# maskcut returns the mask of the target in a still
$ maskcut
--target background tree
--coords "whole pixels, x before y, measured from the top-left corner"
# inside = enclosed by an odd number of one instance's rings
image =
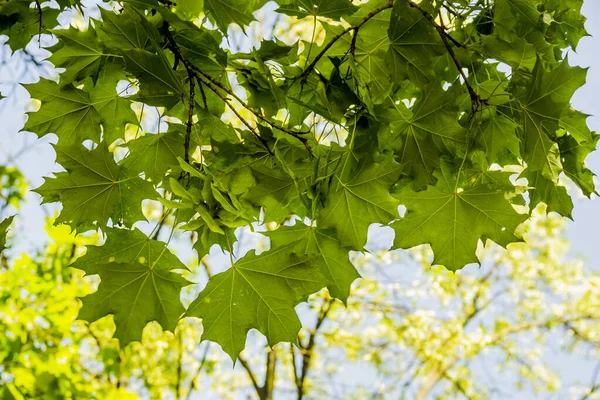
[[[145,328],[142,342],[122,348],[112,336],[116,327],[110,315],[91,324],[75,319],[81,304],[77,298],[94,291],[99,281],[67,266],[84,251],[84,246],[99,241],[99,235],[73,236],[67,227],[48,224],[49,244],[36,256],[12,254],[0,277],[2,304],[0,311],[3,392],[7,398],[179,398],[290,398],[492,398],[521,393],[569,394],[575,398],[597,398],[594,372],[571,382],[561,376],[560,364],[544,359],[549,354],[563,353],[563,359],[597,360],[600,350],[599,323],[600,275],[586,271],[582,261],[568,257],[569,245],[562,239],[564,220],[540,207],[526,228],[526,243],[511,244],[506,252],[493,244],[481,250],[482,269],[466,269],[457,274],[430,266],[431,252],[424,246],[411,251],[388,251],[384,249],[354,255],[353,261],[365,279],[357,281],[346,307],[323,291],[313,296],[299,312],[306,326],[299,332],[298,347],[281,343],[271,350],[260,336],[252,333],[249,348],[244,351],[234,367],[218,347],[207,342],[197,346],[203,330],[197,319],[187,318],[181,321],[174,333],[164,331],[154,322]],[[190,300],[193,296],[188,290],[184,297]]]

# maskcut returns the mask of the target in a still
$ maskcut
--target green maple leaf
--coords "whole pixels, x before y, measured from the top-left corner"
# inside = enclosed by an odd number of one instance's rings
[[[82,299],[83,303],[78,318],[92,322],[109,314],[114,314],[116,327],[115,337],[119,338],[122,345],[141,339],[143,329],[148,322],[158,321],[165,330],[173,331],[180,317],[185,310],[180,301],[180,289],[190,283],[172,270],[187,270],[186,266],[168,250],[164,242],[149,239],[142,231],[106,228],[107,240],[103,246],[88,246],[86,254],[75,261],[72,267],[83,270],[89,275],[100,275],[101,281],[98,290]]]
[[[270,347],[281,341],[296,342],[301,324],[294,307],[307,296],[327,285],[327,281],[312,262],[315,256],[310,257],[294,254],[293,244],[272,249],[258,256],[252,252],[236,262],[226,271],[211,277],[206,287],[187,309],[186,316],[202,318],[204,329],[202,339],[217,342],[231,358],[235,360],[244,346],[247,332],[253,328],[266,335]]]
[[[185,93],[182,80],[169,65],[164,55],[158,55],[145,50],[135,49],[131,49],[123,53],[126,63],[126,70],[140,80],[140,91],[136,94],[135,98],[149,105],[164,106],[168,108],[172,107],[181,101]]]
[[[290,1],[279,1],[281,5],[276,11],[284,14],[301,18],[308,17],[321,17],[339,20],[341,17],[351,15],[357,11],[358,7],[354,6],[350,1],[346,0],[294,0]]]
[[[524,177],[529,180],[529,185],[535,189],[530,190],[530,207],[533,208],[541,202],[546,203],[548,212],[556,212],[563,216],[572,218],[573,203],[571,198],[567,192],[566,187],[556,184],[548,179],[539,171],[528,173],[526,169]]]
[[[330,282],[328,288],[332,296],[346,302],[350,292],[351,285],[360,275],[350,261],[348,249],[344,249],[331,231],[324,230],[308,226],[298,220],[294,226],[280,226],[277,230],[265,233],[271,240],[271,246],[275,248],[282,247],[288,244],[294,244],[294,251],[299,254],[318,255],[315,261],[323,276]]]
[[[558,146],[556,142],[556,131],[560,128],[559,121],[564,111],[570,108],[570,100],[575,90],[585,83],[586,70],[578,67],[570,67],[566,58],[558,67],[550,71],[546,71],[539,60],[534,69],[532,78],[525,92],[518,95],[519,107],[522,113],[524,136],[524,159],[531,171],[540,171],[553,182],[557,182],[558,176],[562,169]]]
[[[494,2],[494,14],[493,21],[494,27],[498,32],[498,37],[511,43],[518,42],[518,38],[522,38],[532,45],[538,56],[547,62],[551,63],[557,61],[554,52],[554,46],[546,40],[546,25],[544,18],[539,9],[542,2],[538,0],[523,1],[519,0],[498,0]]]
[[[518,124],[503,115],[494,115],[478,126],[479,130],[477,140],[485,150],[488,162],[492,163],[497,162],[502,165],[507,164],[511,162],[504,162],[506,153],[510,153],[514,157],[520,157],[521,153],[520,146],[520,140],[517,134],[517,130]]]
[[[44,184],[35,190],[43,199],[43,203],[60,201],[64,207],[55,222],[68,224],[75,229],[84,229],[99,226],[104,226],[110,218],[114,223],[123,223],[129,226],[138,221],[145,220],[141,207],[143,199],[155,199],[157,194],[152,185],[124,167],[116,164],[112,154],[108,150],[105,144],[101,143],[95,150],[89,150],[81,145],[62,146],[56,145],[57,161],[68,172],[60,172],[55,174],[55,178],[45,178]]]
[[[434,83],[427,86],[421,96],[417,99],[412,107],[408,108],[401,100],[386,103],[387,108],[380,112],[381,117],[387,124],[379,133],[380,147],[391,149],[397,154],[398,160],[404,168],[403,172],[413,179],[413,184],[416,189],[423,188],[432,181],[433,171],[439,167],[441,155],[445,154],[454,155],[466,142],[464,129],[459,125],[457,118],[458,107],[456,104],[457,92],[455,87],[444,91],[439,83]]]
[[[36,112],[28,113],[28,119],[23,130],[34,132],[41,138],[49,133],[55,133],[58,137],[61,145],[80,143],[87,139],[98,142],[100,137],[100,125],[101,117],[91,101],[89,94],[70,85],[61,87],[53,81],[42,79],[38,83],[25,85],[32,98],[42,101],[40,109]]]
[[[444,45],[440,38],[438,33],[432,25],[420,11],[409,6],[405,0],[395,1],[388,30],[389,39],[391,43],[388,56],[393,75],[398,82],[407,78],[417,82],[426,82],[433,80],[435,72],[431,67],[436,58],[444,54]]]
[[[327,228],[335,228],[338,238],[341,244],[360,251],[366,243],[368,226],[373,223],[386,224],[398,216],[398,208],[399,202],[390,195],[389,188],[397,181],[402,168],[389,156],[379,164],[368,159],[355,160],[353,153],[349,153],[343,160],[339,175],[334,175],[325,205],[320,215],[320,227]]]
[[[0,3],[0,34],[9,36],[6,44],[14,51],[25,48],[31,42],[32,38],[36,37],[40,34],[48,34],[50,29],[58,25],[57,18],[62,10],[54,8],[44,7],[50,3],[46,2],[41,4],[43,16],[42,23],[40,24],[38,9],[31,7],[26,1],[18,0],[13,0]]]
[[[600,135],[593,133],[589,142],[578,143],[576,139],[571,135],[560,138],[559,143],[565,175],[571,179],[583,192],[586,196],[590,197],[592,193],[597,193],[595,187],[594,178],[595,174],[585,165],[585,160],[590,153],[596,150],[597,144],[600,139]]]
[[[575,50],[581,38],[588,35],[584,25],[586,19],[581,13],[581,9],[583,4],[583,0],[550,0],[543,6],[552,13],[552,21],[546,33],[546,37],[552,37],[554,43],[558,43],[562,47],[570,46]]]
[[[117,91],[117,82],[127,79],[125,74],[113,64],[104,70],[101,79],[98,80],[93,88],[89,91],[92,104],[100,116],[103,127],[103,140],[110,144],[116,140],[123,138],[126,124],[137,124],[138,120],[135,114],[131,108],[131,100],[123,95],[126,89],[121,91]]]
[[[150,37],[142,24],[142,17],[132,7],[125,5],[122,10],[118,13],[100,8],[102,18],[100,38],[106,37],[103,41],[109,47],[121,50],[137,49],[146,50],[150,50],[152,45]]]
[[[499,172],[489,172],[462,182],[458,182],[447,164],[443,164],[438,176],[437,184],[419,192],[404,190],[396,195],[407,210],[405,216],[390,225],[395,231],[394,248],[409,248],[426,243],[430,244],[434,254],[434,263],[444,265],[447,269],[456,270],[470,263],[479,262],[475,254],[479,239],[489,239],[503,246],[519,240],[514,234],[516,227],[527,219],[527,215],[519,214],[507,199],[507,195],[515,190],[508,178],[511,173]]]
[[[303,216],[306,212],[306,208],[302,201],[302,196],[303,186],[297,177],[290,170],[284,171],[275,166],[270,167],[264,164],[255,163],[252,167],[252,172],[257,183],[251,187],[243,197],[254,204],[264,207],[265,215],[265,220],[272,221],[281,222],[290,215],[297,213]]]
[[[104,53],[95,31],[91,26],[86,31],[82,31],[76,28],[71,28],[67,30],[53,30],[52,33],[58,38],[59,42],[54,46],[47,49],[53,54],[47,59],[51,62],[58,68],[63,68],[66,70],[60,74],[60,83],[61,85],[91,77],[95,82],[109,54]]]
[[[221,119],[202,109],[198,109],[196,113],[199,120],[192,126],[191,139],[197,145],[209,144],[212,142],[210,141],[219,142],[240,143],[240,139],[235,130],[231,125],[222,121]]]
[[[200,260],[205,256],[209,254],[210,250],[214,245],[218,245],[223,251],[231,249],[236,240],[234,233],[234,229],[224,229],[225,235],[214,232],[207,224],[203,224],[201,227],[195,230],[198,236],[196,241],[193,246],[197,253]]]
[[[178,166],[178,157],[184,157],[184,138],[181,132],[177,130],[173,130],[165,133],[152,134],[148,133],[127,143],[127,146],[130,152],[129,156],[124,159],[123,166],[127,168],[132,172],[137,174],[141,172],[154,183],[158,183],[162,181],[168,171],[174,166]]]
[[[14,217],[15,216],[11,216],[4,219],[0,222],[0,253],[2,253],[6,248],[8,230],[13,221]]]
[[[216,24],[221,31],[226,33],[229,25],[233,23],[239,25],[242,29],[256,19],[251,13],[256,9],[257,1],[253,0],[204,0],[204,10],[207,15],[214,20]]]

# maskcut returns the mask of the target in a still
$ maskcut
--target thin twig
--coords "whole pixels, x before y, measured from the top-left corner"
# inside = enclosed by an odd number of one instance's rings
[[[241,355],[240,356],[239,354],[238,359],[243,368],[246,370],[247,374],[251,381],[253,386],[256,391],[257,395],[261,398],[262,391],[261,387],[258,383],[258,381],[249,364]]]
[[[591,387],[587,394],[586,394],[580,399],[582,400],[586,400],[590,398],[599,388],[600,390],[600,383],[597,382],[598,378],[600,375],[600,362],[595,368],[595,369],[592,375]]]
[[[297,387],[297,400],[302,400],[304,396],[304,389],[306,378],[309,372],[311,359],[313,354],[313,350],[316,343],[316,337],[332,306],[334,299],[326,300],[321,307],[314,329],[311,331],[308,344],[302,348],[302,365],[300,377],[298,378],[296,383]]]
[[[178,358],[177,363],[177,377],[175,387],[176,398],[180,400],[181,394],[181,387],[183,367],[183,347],[182,340],[181,334],[182,336],[181,329],[176,333],[177,343]]]
[[[262,388],[263,396],[264,400],[271,400],[274,388],[276,367],[277,363],[276,350],[268,348],[267,350],[266,371],[264,383]]]
[[[239,102],[243,107],[249,111],[259,119],[267,124],[273,128],[295,137],[302,141],[303,143],[306,142],[306,139],[298,135],[305,135],[311,132],[309,131],[305,132],[301,132],[289,129],[282,126],[276,123],[265,117],[261,114],[248,105],[234,92],[213,77],[207,74],[198,68],[192,65],[192,69],[197,73],[201,75],[211,83],[217,87],[225,92]]]
[[[261,137],[258,131],[244,118],[225,96],[207,82],[203,80],[200,76],[196,75],[196,78],[199,84],[204,85],[216,94],[231,110],[236,116],[254,135],[261,143],[270,154],[273,155],[273,153],[270,149],[265,139]]]
[[[192,376],[189,390],[187,395],[186,400],[190,399],[193,392],[196,388],[197,387],[196,382],[196,381],[199,377],[202,370],[206,362],[210,347],[210,343],[208,341],[206,346],[199,365],[195,372]]]
[[[487,104],[487,100],[483,99],[478,95],[470,84],[466,75],[450,43],[451,42],[458,47],[464,47],[461,43],[457,41],[446,31],[444,27],[436,22],[432,15],[420,6],[419,4],[415,3],[411,0],[406,0],[410,7],[414,8],[420,11],[423,16],[432,24],[438,33],[446,49],[457,69],[464,81],[471,99],[472,113],[473,117],[481,104]]]
[[[387,4],[378,8],[374,10],[368,14],[357,24],[349,27],[344,30],[332,38],[318,54],[308,66],[302,73],[299,77],[302,81],[302,82],[306,82],[308,76],[314,69],[316,65],[320,60],[335,43],[343,36],[351,31],[358,31],[359,28],[382,11],[389,9],[393,7],[393,0],[388,0]]]
[[[180,60],[183,64],[187,72],[191,82],[193,77],[198,82],[199,86],[203,85],[207,87],[220,97],[242,123],[252,132],[271,155],[273,155],[265,140],[260,135],[255,128],[250,125],[248,121],[244,119],[226,97],[210,84],[211,82],[216,81],[208,75],[203,73],[200,69],[196,67],[188,60],[184,56],[169,30],[169,24],[165,21],[163,24],[163,28],[166,36],[168,48],[173,52],[176,60]],[[191,100],[193,103],[193,96],[191,96]],[[204,80],[205,76],[208,81]]]
[[[184,144],[184,151],[185,149],[184,158],[185,162],[189,164],[189,151],[191,134],[193,123],[193,119],[195,99],[195,81],[192,72],[188,70],[188,74],[190,94],[189,100],[188,113],[188,118],[186,126],[186,134]]]
[[[444,37],[458,47],[464,47],[464,45],[452,37],[441,25],[436,22],[434,17],[426,10],[419,4],[414,2],[411,0],[406,0],[409,6],[416,9],[420,11],[422,15],[426,18],[431,25],[433,25],[440,35]]]
[[[41,36],[43,27],[43,23],[42,14],[43,14],[41,5],[39,0],[35,0],[36,7],[38,11],[38,22],[39,26],[38,37],[38,45],[41,49]]]

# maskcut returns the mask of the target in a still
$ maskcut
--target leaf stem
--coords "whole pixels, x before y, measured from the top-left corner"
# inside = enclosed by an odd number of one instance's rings
[[[432,15],[421,6],[421,5],[410,0],[406,0],[409,6],[420,11],[421,13],[437,31],[446,49],[457,69],[464,81],[471,99],[472,113],[473,117],[481,104],[487,104],[487,101],[481,98],[475,91],[469,82],[460,62],[457,57],[450,43],[451,43],[460,48],[465,46],[456,40],[448,33],[443,25],[437,23]]]

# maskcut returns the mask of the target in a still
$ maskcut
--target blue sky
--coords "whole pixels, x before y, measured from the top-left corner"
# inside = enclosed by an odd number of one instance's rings
[[[586,27],[591,36],[582,39],[576,53],[569,55],[570,63],[590,67],[587,78],[587,84],[576,93],[573,102],[574,107],[592,115],[588,120],[591,130],[600,131],[600,0],[587,0],[584,2],[583,13],[588,19]],[[597,247],[600,243],[598,232],[598,225],[600,221],[600,199],[595,195],[592,200],[585,199],[575,200],[574,222],[570,223],[568,229],[568,238],[572,243],[573,251],[585,258],[590,268],[600,271],[600,257]],[[589,168],[596,173],[600,173],[600,151],[595,151],[588,159],[587,163]]]

